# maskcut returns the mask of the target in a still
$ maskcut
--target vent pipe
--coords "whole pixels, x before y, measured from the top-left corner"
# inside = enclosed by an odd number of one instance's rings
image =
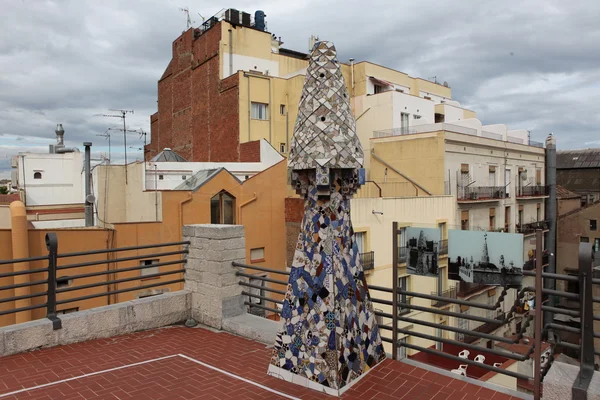
[[[57,146],[64,146],[64,130],[62,124],[57,124],[55,131],[57,142]]]
[[[84,158],[85,188],[85,226],[88,227],[94,226],[93,209],[95,199],[91,191],[91,150],[92,142],[83,142],[84,149],[84,153],[85,159]]]
[[[548,269],[544,272],[552,273],[556,273],[556,239],[557,213],[556,190],[556,139],[551,133],[546,139],[545,162],[545,183],[548,188],[549,197],[545,201],[545,214],[546,220],[549,220],[549,229],[546,234],[545,241],[546,248],[549,253],[549,262]],[[551,279],[544,279],[544,288],[554,290],[555,288],[555,280]],[[544,321],[553,321],[553,314],[550,312],[545,312]],[[551,301],[550,306],[555,306],[555,302]],[[550,296],[550,300],[554,301],[554,296]],[[552,337],[552,332],[549,332],[549,336]]]

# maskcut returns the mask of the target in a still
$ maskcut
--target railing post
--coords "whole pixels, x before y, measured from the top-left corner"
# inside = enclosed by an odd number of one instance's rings
[[[57,258],[58,242],[56,233],[47,233],[45,238],[49,261],[47,275],[47,318],[52,321],[54,331],[62,328],[62,321],[57,317],[56,308],[56,276]]]
[[[397,328],[398,316],[398,245],[398,222],[393,221],[393,229],[392,244],[393,248],[392,255],[392,287],[393,291],[392,306],[392,359],[397,360],[398,338],[398,332]]]
[[[543,271],[542,257],[543,253],[542,245],[543,231],[538,229],[536,232],[536,273],[535,284],[536,288],[535,297],[535,310],[534,345],[534,399],[537,400],[541,399],[541,347],[542,337],[543,315],[542,307],[543,285],[542,275]]]
[[[572,391],[572,398],[575,400],[586,400],[588,388],[594,373],[594,341],[593,322],[592,269],[592,244],[588,243],[580,243],[579,250],[579,282],[580,288],[579,292],[580,300],[581,341],[580,352],[580,371],[573,384]]]

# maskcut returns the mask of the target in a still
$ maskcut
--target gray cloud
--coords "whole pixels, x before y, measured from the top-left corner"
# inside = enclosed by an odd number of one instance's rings
[[[554,0],[509,1],[504,3],[467,0],[459,3],[422,0],[418,2],[338,0],[325,2],[310,0],[287,2],[266,0],[258,7],[266,11],[269,30],[282,38],[287,48],[306,52],[310,33],[335,42],[342,59],[367,60],[425,78],[433,77],[450,83],[454,98],[475,111],[484,123],[507,123],[511,129],[531,129],[533,140],[541,141],[552,131],[557,136],[559,149],[598,145],[600,116],[596,111],[600,98],[600,5],[592,0],[569,2]],[[106,140],[97,136],[120,120],[95,116],[112,108],[135,109],[135,114],[128,116],[128,128],[149,130],[149,115],[156,111],[157,82],[171,58],[171,42],[185,29],[185,18],[179,1],[141,0],[137,2],[61,0],[38,2],[23,0],[3,3],[3,28],[0,32],[0,175],[5,176],[10,157],[35,145],[47,146],[47,139],[52,139],[55,123],[64,123],[67,144],[71,146],[90,140],[94,142],[94,155],[108,151]],[[255,2],[234,0],[228,4],[210,1],[190,7],[192,18],[199,22],[198,13],[209,17],[225,5],[253,13],[258,8]],[[115,161],[123,158],[123,136],[115,133],[111,138]],[[144,142],[136,135],[129,135],[127,145],[137,148]],[[128,149],[129,158],[141,157],[140,151]]]

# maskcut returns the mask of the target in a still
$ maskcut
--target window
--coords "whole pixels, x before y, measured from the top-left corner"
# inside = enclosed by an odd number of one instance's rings
[[[468,210],[465,210],[461,211],[461,230],[469,230],[469,212]]]
[[[594,241],[594,244],[593,251],[596,252],[600,251],[600,238],[596,238]]]
[[[592,231],[596,231],[597,229],[597,220],[593,219],[594,220],[590,220],[590,230]]]
[[[164,175],[159,175],[159,180],[164,180]]]
[[[187,178],[184,174],[182,177],[182,180],[186,180]]]
[[[506,197],[509,198],[510,196],[510,190],[511,184],[510,179],[511,175],[511,171],[510,169],[506,169],[505,172],[505,181]]]
[[[280,153],[285,153],[286,147],[285,143],[280,143]]]
[[[354,238],[357,245],[359,254],[361,254],[365,252],[364,248],[364,244],[365,232],[355,232]]]
[[[461,187],[465,187],[470,184],[469,179],[470,181],[469,172],[469,164],[461,164],[461,172],[460,178],[461,180],[460,185]]]
[[[490,231],[494,231],[496,229],[495,220],[495,208],[490,208],[489,211],[489,229]]]
[[[489,169],[489,178],[490,186],[495,187],[496,185],[496,167],[494,166],[490,166]]]
[[[267,120],[268,118],[268,105],[263,103],[259,103],[253,102],[251,104],[251,115],[252,119],[263,120]]]
[[[56,288],[63,288],[71,286],[73,284],[73,280],[71,279],[67,276],[61,276],[63,277],[58,277],[56,280]]]
[[[508,206],[506,207],[505,208],[505,232],[510,232],[511,216],[511,208],[512,207]]]
[[[42,173],[40,172],[35,172],[34,175],[34,179],[42,179]]]
[[[285,115],[286,113],[286,106],[283,104],[281,104],[280,107],[280,113],[281,115]]]
[[[144,260],[140,260],[140,265],[146,267],[142,269],[140,269],[140,276],[143,278],[149,275],[151,275],[159,273],[159,268],[158,266],[148,267],[151,265],[159,263],[160,259],[148,259]],[[157,278],[159,277],[154,277]]]
[[[428,100],[432,100],[433,99],[429,96],[424,96],[424,99]]]
[[[374,85],[374,94],[376,94],[383,93],[384,91],[384,90],[383,86],[379,85]]]
[[[419,115],[413,114],[413,119],[417,120],[422,118],[421,117],[420,115]]]
[[[580,237],[580,242],[583,243],[589,243],[589,237],[580,236],[582,237]]]
[[[401,113],[401,131],[402,133],[406,133],[408,132],[409,122],[409,118],[410,114],[406,113]]]
[[[535,206],[537,207],[536,212],[536,221],[541,221],[541,204],[539,203]]]
[[[520,228],[522,228],[523,222],[523,206],[521,205],[519,206],[518,215],[518,223]]]
[[[541,174],[542,170],[540,169],[536,169],[536,185],[541,185],[542,183]]]
[[[235,198],[225,191],[223,191],[211,198],[211,224],[235,224]]]
[[[255,248],[250,250],[250,259],[251,263],[260,262],[264,262],[265,260],[264,254],[265,255],[264,247],[260,247],[262,248]]]

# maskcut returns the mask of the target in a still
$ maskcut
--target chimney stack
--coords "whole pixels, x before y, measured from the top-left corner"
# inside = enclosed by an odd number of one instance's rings
[[[62,124],[57,124],[56,130],[55,130],[57,142],[57,146],[64,146],[64,130]]]

